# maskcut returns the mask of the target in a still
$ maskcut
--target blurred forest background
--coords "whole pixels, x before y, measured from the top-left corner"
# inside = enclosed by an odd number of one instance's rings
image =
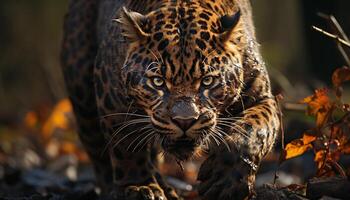
[[[10,153],[18,141],[12,138],[13,134],[34,133],[39,132],[44,135],[42,140],[37,135],[35,142],[37,146],[43,143],[47,146],[41,150],[52,156],[52,148],[61,148],[53,146],[52,141],[48,139],[54,126],[65,129],[69,132],[75,132],[74,125],[69,124],[69,129],[66,121],[62,119],[62,112],[70,112],[69,102],[62,100],[67,96],[61,71],[59,58],[63,19],[69,0],[2,0],[0,4],[0,162],[0,186],[2,173],[1,166],[6,160],[5,155]],[[275,94],[282,93],[285,101],[294,103],[313,93],[314,89],[323,87],[331,84],[331,75],[334,70],[346,64],[334,41],[311,29],[312,24],[329,31],[328,23],[316,14],[319,12],[334,15],[346,33],[350,36],[350,0],[252,0],[256,28],[258,40],[274,86]],[[310,118],[305,116],[305,111],[285,111],[284,116],[287,142],[299,137],[305,129],[310,127]],[[76,152],[80,161],[86,161],[86,156],[76,150],[72,143],[66,141],[60,151],[66,153]],[[43,159],[39,149],[35,154],[27,154],[30,165],[41,165],[38,160]],[[350,98],[349,92],[345,92],[343,97],[348,103]],[[307,176],[311,176],[314,171],[308,169]],[[74,173],[67,172],[70,178],[75,177]],[[290,183],[301,181],[292,180]],[[53,113],[58,116],[52,118]],[[67,141],[76,141],[71,138]],[[273,178],[270,172],[269,179]],[[304,171],[302,166],[299,171]],[[23,152],[17,154],[23,156]]]
[[[62,24],[63,18],[69,0],[3,0],[0,4],[0,45],[0,122],[8,121],[10,117],[15,118],[38,105],[52,103],[66,96],[59,61],[60,44],[62,35]],[[335,15],[346,33],[350,33],[350,14],[348,10],[350,2],[346,0],[286,0],[282,1],[276,0],[253,0],[254,14],[257,33],[264,57],[274,79],[281,82],[290,89],[285,95],[296,98],[302,98],[303,94],[295,96],[294,92],[298,93],[315,87],[319,84],[330,82],[329,74],[337,67],[342,66],[344,62],[333,41],[312,30],[310,25],[316,25],[323,28],[327,27],[326,21],[317,16],[317,12]]]

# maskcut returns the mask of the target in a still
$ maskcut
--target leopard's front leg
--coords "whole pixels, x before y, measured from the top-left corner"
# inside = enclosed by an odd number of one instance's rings
[[[170,187],[166,185],[161,176],[157,171],[155,164],[154,158],[151,154],[150,149],[146,147],[140,151],[136,152],[131,152],[124,149],[123,146],[120,146],[112,149],[114,150],[111,152],[113,172],[113,178],[115,186],[115,193],[116,199],[129,200],[166,200],[179,199],[174,190]]]
[[[199,191],[200,196],[205,200],[214,199],[224,200],[235,199],[243,199],[248,198],[252,191],[255,179],[255,174],[262,158],[270,151],[273,146],[279,126],[279,121],[277,105],[274,99],[264,99],[254,106],[244,111],[241,119],[231,124],[232,128],[226,129],[227,137],[225,138],[231,149],[220,147],[215,150],[201,166],[198,178],[200,182]]]

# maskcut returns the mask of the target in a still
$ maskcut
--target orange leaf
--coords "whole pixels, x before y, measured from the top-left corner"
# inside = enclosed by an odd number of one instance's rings
[[[312,146],[311,142],[315,141],[317,137],[312,135],[305,133],[303,135],[303,138],[294,140],[286,145],[284,152],[285,153],[281,155],[283,156],[285,160],[288,159],[301,155],[311,148],[312,148]]]
[[[334,142],[337,146],[337,150],[338,150],[346,154],[349,154],[350,152],[350,140],[349,136],[350,130],[350,125],[349,121],[350,117],[350,113],[343,116],[342,119],[332,125],[331,130],[332,135],[333,139],[333,144]]]
[[[61,152],[64,154],[74,154],[77,150],[77,148],[75,144],[71,142],[63,142],[61,145]]]
[[[288,159],[302,155],[304,153],[311,148],[312,148],[312,145],[308,144],[309,145],[297,145],[291,143],[287,144],[287,145],[285,149],[286,151],[285,159]]]
[[[325,160],[325,151],[323,150],[319,150],[321,151],[317,151],[315,155],[314,160],[317,164],[317,168],[320,169],[322,167]]]
[[[69,128],[69,124],[70,124],[67,114],[72,113],[72,106],[69,100],[68,99],[64,99],[57,103],[48,119],[47,120],[44,124],[42,130],[42,132],[45,138],[47,138],[53,133],[55,129],[59,128],[65,130]]]
[[[346,154],[350,154],[350,144],[346,144],[348,145],[344,145],[342,148],[342,153]]]
[[[27,127],[32,128],[33,128],[37,125],[38,121],[38,117],[36,113],[34,112],[28,112],[25,117],[24,119],[24,123]]]
[[[326,89],[320,89],[315,91],[315,94],[305,98],[300,102],[308,105],[307,112],[308,114],[316,117],[316,121],[317,127],[322,127],[327,121],[329,117],[329,114],[332,108],[332,105],[330,99],[328,95],[328,90]]]
[[[301,139],[297,139],[286,145],[285,150],[285,159],[289,159],[301,155],[311,148],[312,148],[312,145],[310,144],[303,144],[302,140]]]
[[[310,144],[312,142],[316,140],[316,136],[311,135],[306,133],[304,133],[303,138],[304,139],[302,139],[304,144]]]
[[[332,77],[332,81],[334,86],[336,87],[340,87],[343,82],[350,81],[350,68],[345,66],[344,67],[336,69],[333,74]]]

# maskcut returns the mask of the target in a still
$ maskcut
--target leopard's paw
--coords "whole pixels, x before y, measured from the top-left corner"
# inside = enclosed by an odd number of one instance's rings
[[[136,200],[167,200],[166,196],[163,190],[158,184],[152,183],[151,184],[143,186],[129,186],[125,188],[124,193],[125,199]]]
[[[227,174],[218,172],[217,174],[213,176],[209,179],[201,182],[198,188],[198,192],[202,200],[209,200],[214,199],[225,200],[229,200],[233,199],[237,200],[246,199],[249,194],[249,187],[246,181],[244,181],[241,175],[236,173]]]
[[[198,192],[202,200],[210,200],[214,199],[223,200],[229,200],[234,199],[236,200],[247,199],[250,194],[252,186],[250,175],[248,168],[245,164],[243,164],[237,159],[223,159],[221,154],[221,158],[215,157],[210,157],[203,163],[201,167],[198,175],[198,179],[200,183],[198,187]]]

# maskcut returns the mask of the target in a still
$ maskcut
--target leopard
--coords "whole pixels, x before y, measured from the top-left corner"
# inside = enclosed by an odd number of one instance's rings
[[[280,111],[278,102],[272,92],[269,76],[257,42],[250,0],[71,0],[64,21],[61,57],[62,68],[69,97],[72,103],[79,129],[79,137],[93,165],[97,184],[103,193],[112,193],[116,199],[161,199],[165,200],[182,199],[168,183],[159,170],[159,154],[164,154],[173,158],[179,163],[190,160],[197,156],[204,156],[204,160],[199,168],[196,190],[200,199],[207,200],[245,199],[254,197],[254,185],[256,174],[262,160],[273,148],[280,126]]]

